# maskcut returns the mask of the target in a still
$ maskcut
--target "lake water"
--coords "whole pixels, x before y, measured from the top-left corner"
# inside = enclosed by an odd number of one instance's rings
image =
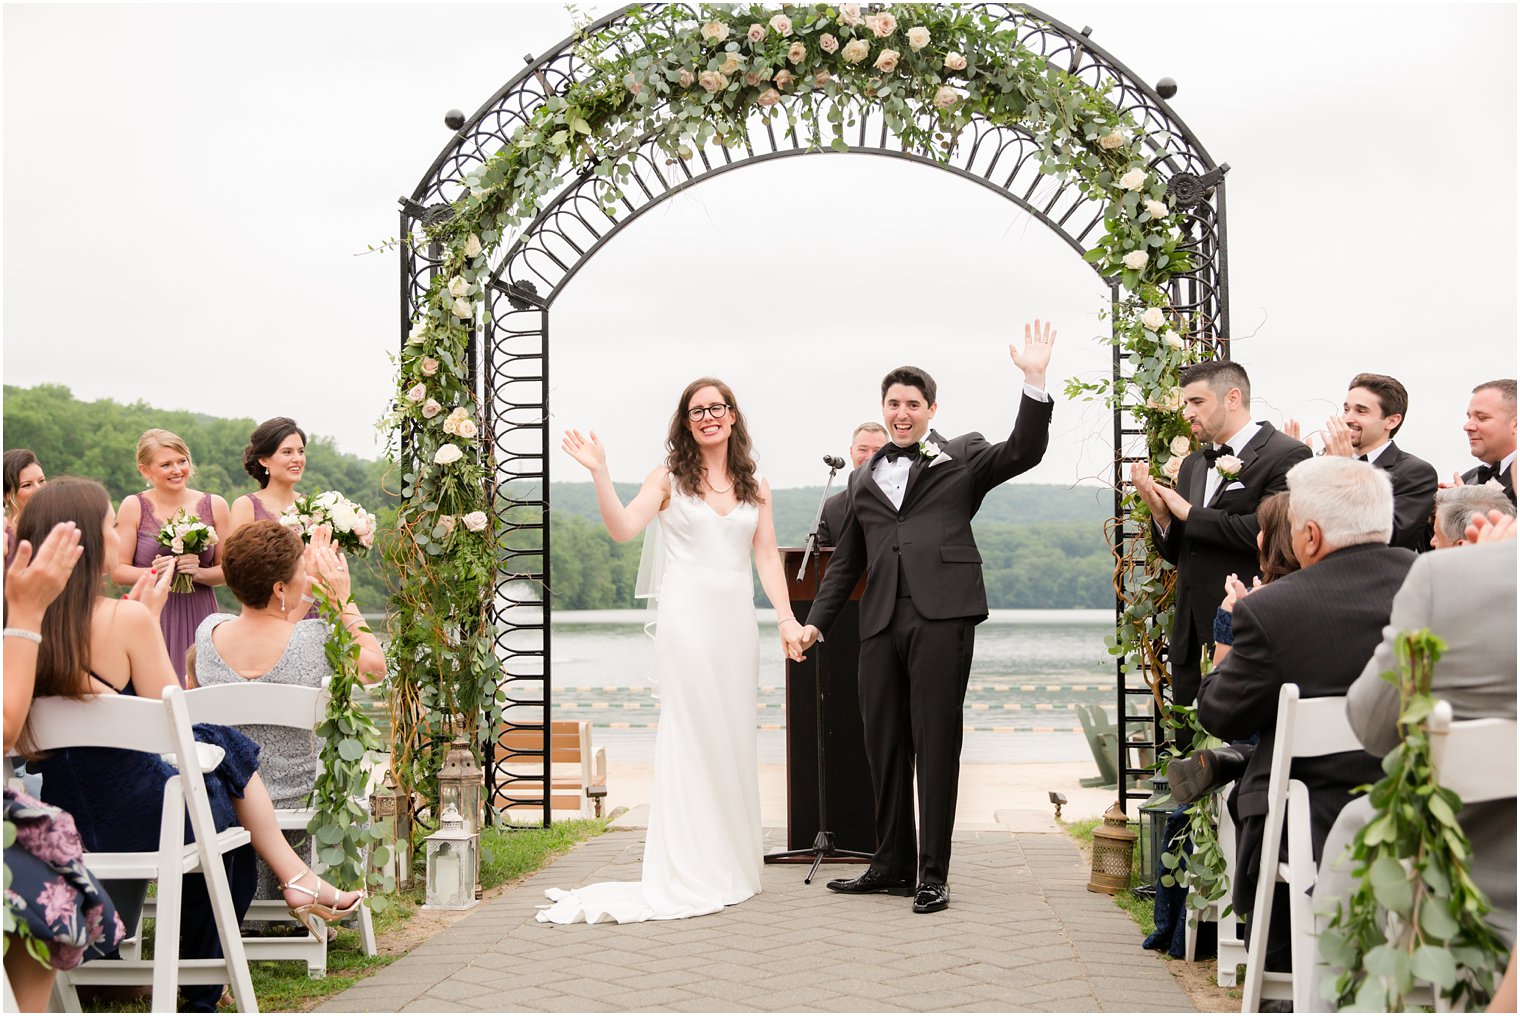
[[[997,610],[977,629],[974,662],[966,700],[964,760],[971,762],[1080,761],[1091,757],[1074,708],[1078,704],[1102,704],[1112,718],[1116,699],[1114,663],[1102,640],[1113,632],[1113,612],[1101,610]],[[640,610],[554,612],[552,630],[553,718],[591,720],[596,743],[606,746],[610,757],[630,761],[652,761],[658,702],[650,692],[654,645],[642,627],[654,615]],[[772,610],[761,610],[758,729],[761,762],[784,762],[784,660]]]

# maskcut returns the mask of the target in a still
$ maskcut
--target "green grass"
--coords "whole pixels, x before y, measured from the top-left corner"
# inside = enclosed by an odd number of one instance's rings
[[[1136,894],[1132,889],[1125,889],[1113,897],[1117,906],[1132,917],[1145,935],[1150,935],[1154,930],[1154,901],[1151,897]],[[1070,836],[1085,847],[1090,854],[1094,829],[1103,823],[1100,817],[1062,823]],[[1139,843],[1137,843],[1132,862],[1131,885],[1139,884],[1141,868]]]
[[[396,956],[364,957],[357,930],[340,927],[336,941],[329,945],[327,978],[315,981],[307,977],[304,963],[292,961],[250,963],[250,972],[261,1011],[304,1011],[363,980],[370,974],[394,962]],[[550,828],[532,827],[487,828],[482,834],[482,890],[493,889],[534,873],[576,845],[603,833],[611,819],[582,819],[557,823]],[[403,931],[424,901],[423,878],[426,852],[419,850],[417,876],[413,888],[390,895],[373,913],[376,935],[383,949],[388,934]],[[85,1006],[86,1011],[113,1012],[148,1012],[150,1002],[145,998],[140,1001]],[[148,939],[151,943],[152,922],[148,922]],[[145,949],[145,956],[151,956],[151,944]]]

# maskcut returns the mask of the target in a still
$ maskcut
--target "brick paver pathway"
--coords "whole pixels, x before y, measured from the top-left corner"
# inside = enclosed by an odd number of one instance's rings
[[[802,885],[805,867],[766,865],[763,894],[720,914],[693,919],[632,925],[554,926],[533,920],[545,888],[639,878],[643,831],[614,831],[578,848],[354,987],[327,1001],[319,1011],[1194,1011],[1159,956],[1141,949],[1138,928],[1104,896],[1088,892],[1082,855],[1063,834],[996,831],[957,832],[948,912],[914,915],[908,898],[889,896],[846,897],[826,891],[823,880],[864,870],[852,865],[826,865],[812,886]],[[779,831],[767,831],[768,848],[781,839]]]

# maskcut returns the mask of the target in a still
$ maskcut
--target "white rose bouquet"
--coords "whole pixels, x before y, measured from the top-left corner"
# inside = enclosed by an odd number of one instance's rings
[[[362,557],[373,545],[376,528],[376,517],[335,490],[315,494],[301,496],[280,515],[280,523],[295,530],[308,544],[316,527],[325,524],[331,526],[333,542],[343,551]]]
[[[219,542],[215,530],[185,508],[181,508],[162,526],[157,535],[157,543],[176,557],[186,554],[200,554]],[[193,591],[194,583],[192,574],[176,572],[171,585],[171,592],[188,593]]]

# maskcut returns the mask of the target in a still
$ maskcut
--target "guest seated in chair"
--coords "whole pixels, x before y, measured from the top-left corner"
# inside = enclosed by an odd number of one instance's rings
[[[43,617],[34,695],[79,698],[96,695],[128,694],[156,700],[176,680],[157,618],[168,595],[172,572],[145,573],[124,601],[99,596],[100,581],[119,554],[115,517],[106,489],[92,480],[57,479],[33,497],[20,527],[19,539],[36,544],[59,523],[72,522],[81,534],[82,560]],[[85,849],[95,851],[144,851],[158,848],[163,785],[176,771],[158,755],[116,749],[74,748],[51,751],[39,763],[45,800],[72,813]],[[204,779],[218,830],[239,824],[250,832],[253,848],[279,876],[292,914],[310,925],[347,916],[359,906],[362,893],[341,892],[314,876],[281,835],[270,797],[257,771],[259,748],[232,728],[198,723],[196,739],[223,748],[224,760]],[[221,952],[203,879],[189,876],[185,882],[180,956],[187,958],[217,957]],[[253,890],[251,855],[245,849],[229,856],[229,877],[236,911],[245,912]],[[213,1011],[220,994],[220,987],[185,989],[192,1010]],[[24,725],[18,739],[24,752],[31,744]]]
[[[1387,546],[1393,526],[1393,490],[1387,474],[1368,463],[1337,457],[1319,457],[1298,463],[1288,472],[1290,539],[1301,570],[1239,597],[1233,611],[1233,648],[1217,669],[1204,680],[1199,698],[1198,717],[1204,729],[1225,740],[1242,740],[1258,734],[1260,740],[1228,802],[1239,833],[1232,905],[1246,916],[1254,906],[1280,688],[1287,683],[1298,684],[1302,698],[1344,695],[1359,675],[1382,636],[1396,594],[1416,557],[1410,550]],[[1329,828],[1357,785],[1375,782],[1382,774],[1376,757],[1357,751],[1295,761],[1290,774],[1307,785],[1310,799],[1312,845],[1318,861]],[[1288,923],[1285,905],[1280,920],[1275,909],[1265,966],[1268,970],[1289,970]]]
[[[1436,496],[1434,514],[1434,528],[1430,545],[1435,549],[1445,549],[1467,543],[1466,530],[1476,517],[1487,517],[1492,510],[1508,516],[1516,515],[1516,508],[1501,489],[1487,485],[1479,486],[1463,486],[1443,488]]]
[[[18,931],[6,936],[5,971],[20,1011],[45,1013],[57,969],[73,969],[82,961],[111,953],[126,933],[102,884],[83,866],[81,846],[72,817],[6,785],[4,789],[4,818],[16,827],[16,841],[4,851],[10,875],[8,904],[18,903]],[[41,626],[46,609],[64,588],[82,552],[79,530],[71,523],[56,524],[33,556],[31,543],[17,543],[5,579],[4,748],[8,755],[18,738],[31,701]],[[24,937],[46,948],[46,965],[33,956]]]
[[[342,619],[360,646],[358,663],[361,680],[371,683],[386,677],[384,653],[350,598],[351,584],[347,563],[323,526],[304,550],[300,537],[289,527],[267,520],[252,522],[237,530],[222,546],[223,570],[228,586],[243,606],[240,615],[213,613],[200,624],[193,648],[196,677],[201,687],[252,682],[321,687],[332,673],[325,650],[329,632],[325,620],[305,618],[309,580],[319,582],[332,600],[346,604]],[[237,728],[261,748],[261,776],[275,808],[303,808],[319,770],[319,740],[314,732],[285,727],[250,725]],[[260,864],[257,899],[275,898],[279,881],[266,865]],[[303,857],[310,851],[308,833],[287,832],[287,838]]]

